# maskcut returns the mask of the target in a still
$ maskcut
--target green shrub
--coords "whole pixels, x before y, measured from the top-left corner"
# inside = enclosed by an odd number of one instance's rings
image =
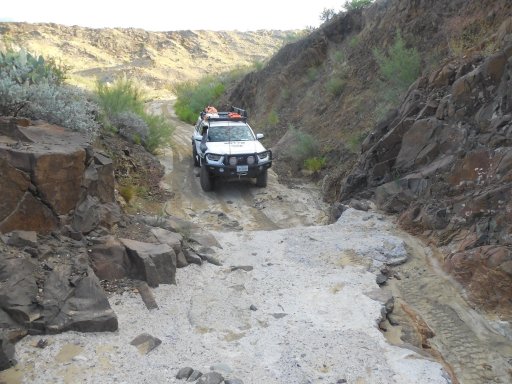
[[[381,73],[386,83],[391,87],[401,91],[406,90],[417,78],[420,74],[421,57],[415,48],[406,48],[405,43],[400,33],[401,32],[397,32],[395,41],[386,54],[376,49],[373,52]]]
[[[143,146],[151,153],[155,153],[158,148],[162,146],[170,143],[170,139],[174,128],[169,123],[163,116],[159,116],[147,114],[143,117],[147,124],[148,124],[149,130],[148,136]]]
[[[191,123],[196,122],[198,115],[204,108],[207,105],[216,103],[225,90],[225,85],[220,77],[207,76],[196,82],[188,81],[175,86],[174,91],[177,97],[175,105],[175,110],[178,117],[182,120]]]
[[[144,93],[134,82],[124,77],[118,79],[112,84],[104,84],[98,83],[97,88],[97,96],[103,111],[104,123],[107,127],[112,126],[115,131],[132,142],[142,144],[150,153],[155,153],[158,148],[169,143],[173,128],[169,122],[162,116],[148,114],[145,110]]]
[[[285,155],[301,165],[306,159],[315,157],[319,150],[319,146],[314,137],[308,133],[300,131],[294,128],[291,128],[290,147],[289,146],[285,152]]]
[[[366,7],[370,5],[373,1],[374,0],[351,0],[345,2],[344,7],[348,11],[365,8]]]
[[[136,187],[132,185],[128,185],[124,186],[119,187],[119,193],[123,198],[126,202],[128,204],[130,203],[132,199],[136,196]]]
[[[342,79],[338,77],[333,77],[328,80],[325,86],[327,92],[336,97],[337,96],[341,95],[344,89],[346,84],[345,80]]]
[[[367,135],[367,133],[363,132],[358,132],[360,133],[355,133],[350,136],[347,141],[347,146],[350,150],[350,151],[354,153],[358,153],[360,150],[361,145]]]
[[[348,43],[351,48],[354,48],[358,46],[360,42],[360,36],[356,35],[351,38]]]
[[[304,165],[306,169],[313,172],[317,172],[324,168],[324,167],[326,163],[326,159],[323,157],[311,157],[313,158],[309,158],[304,161]]]
[[[272,127],[276,127],[279,122],[279,116],[277,112],[273,109],[267,116],[267,124],[268,124]]]
[[[310,81],[316,81],[319,75],[319,68],[317,67],[309,67],[307,71],[307,76]]]
[[[96,120],[98,106],[93,102],[90,94],[75,87],[64,85],[68,68],[59,64],[54,60],[32,55],[22,49],[18,51],[10,50],[0,53],[0,114],[16,116],[21,115],[35,119],[43,119],[51,123],[60,125],[67,128],[84,132],[92,137],[96,134],[99,126]]]
[[[129,111],[141,115],[144,111],[144,103],[143,94],[140,88],[132,81],[123,76],[118,78],[111,84],[98,82],[96,88],[96,93],[101,107],[108,117],[112,117],[120,113]]]

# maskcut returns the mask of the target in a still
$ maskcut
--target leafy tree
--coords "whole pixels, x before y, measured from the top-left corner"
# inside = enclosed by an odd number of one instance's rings
[[[346,1],[344,5],[344,8],[348,11],[365,8],[366,7],[370,5],[373,1],[374,0],[349,0],[351,1]]]
[[[320,19],[322,22],[326,22],[332,19],[336,14],[335,10],[331,8],[324,8],[320,15]]]

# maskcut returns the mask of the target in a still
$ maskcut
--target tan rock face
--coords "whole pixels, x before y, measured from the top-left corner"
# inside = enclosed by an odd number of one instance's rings
[[[6,232],[17,229],[48,233],[59,226],[59,216],[65,216],[76,210],[85,201],[93,200],[97,202],[94,207],[98,220],[94,221],[86,230],[90,231],[97,225],[111,225],[118,216],[114,203],[114,179],[112,163],[108,157],[92,152],[86,136],[52,125],[45,124],[22,126],[16,125],[14,120],[0,118],[0,176],[3,181],[0,185],[0,232]]]

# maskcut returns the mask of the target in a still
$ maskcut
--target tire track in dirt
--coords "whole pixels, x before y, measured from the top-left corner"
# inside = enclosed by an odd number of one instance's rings
[[[395,297],[395,310],[392,316],[400,324],[403,341],[421,347],[421,337],[417,335],[419,324],[412,324],[411,319],[403,309],[403,305],[411,307],[428,326],[434,335],[427,342],[433,350],[433,355],[439,354],[461,384],[502,383],[512,383],[512,372],[510,362],[512,358],[512,346],[509,340],[494,330],[489,320],[470,308],[460,293],[460,288],[436,267],[436,260],[420,242],[409,235],[406,240],[411,250],[411,259],[405,264],[395,269],[402,278],[390,280],[390,287]]]

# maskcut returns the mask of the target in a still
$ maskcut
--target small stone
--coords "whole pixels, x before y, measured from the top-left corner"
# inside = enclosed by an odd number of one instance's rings
[[[202,376],[202,372],[195,370],[193,370],[193,371],[189,377],[188,376],[187,382],[191,382],[195,381],[201,377]]]
[[[197,384],[221,384],[224,380],[224,378],[220,373],[216,372],[210,372],[203,375],[201,376],[197,382]]]
[[[214,365],[210,366],[210,370],[213,371],[221,372],[225,374],[228,374],[232,372],[232,369],[226,364],[222,363],[218,363],[216,364],[212,364]]]
[[[273,313],[272,316],[277,319],[283,318],[283,317],[287,316],[287,313]]]
[[[233,379],[225,379],[224,383],[227,384],[244,384],[244,383],[241,379],[235,378],[231,378]]]
[[[83,362],[88,361],[87,357],[86,357],[82,355],[77,355],[72,358],[73,361],[80,362],[80,361]]]
[[[337,380],[336,384],[342,384],[347,383],[347,380],[345,379],[340,379],[338,380]]]
[[[48,347],[48,340],[46,339],[41,339],[37,342],[36,347],[39,348],[44,349],[47,345]]]
[[[177,379],[188,379],[194,370],[190,367],[184,367],[179,370],[176,376]]]
[[[388,277],[387,276],[383,274],[378,274],[376,278],[376,282],[378,285],[382,285],[386,283],[388,279]]]
[[[250,310],[255,311],[257,310],[257,307],[255,305],[251,304],[249,308]]]
[[[146,333],[142,333],[130,342],[130,344],[135,346],[141,354],[146,354],[160,345],[162,342],[161,340]]]
[[[241,266],[231,266],[230,269],[231,271],[235,271],[240,269],[245,271],[248,272],[253,270],[253,266],[247,265],[243,265]]]

